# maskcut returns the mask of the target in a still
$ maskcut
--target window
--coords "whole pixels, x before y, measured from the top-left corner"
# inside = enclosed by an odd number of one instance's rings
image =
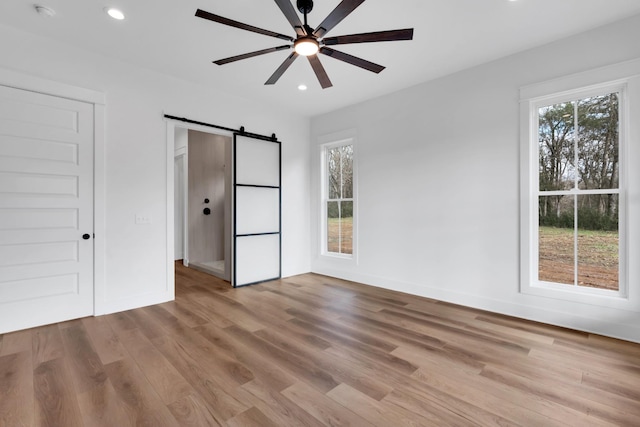
[[[629,149],[627,138],[634,126],[628,121],[629,101],[638,95],[637,77],[619,78],[617,68],[613,67],[521,89],[522,168],[521,197],[521,292],[608,306],[624,306],[629,296],[628,282],[630,269],[627,260],[629,235],[626,226],[629,213],[628,194],[637,191],[627,169]],[[599,74],[615,76],[610,83],[598,83]],[[590,82],[579,89],[572,86],[577,82]]]
[[[344,141],[323,145],[323,157],[323,207],[323,253],[351,258],[354,252],[354,147],[352,138]]]
[[[619,237],[620,210],[619,113],[620,91],[578,97],[569,101],[549,103],[544,102],[537,108],[538,150],[538,281],[577,287],[619,291]]]

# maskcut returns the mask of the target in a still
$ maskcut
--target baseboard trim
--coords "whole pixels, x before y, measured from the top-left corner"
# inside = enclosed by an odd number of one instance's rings
[[[169,292],[159,293],[143,294],[108,302],[101,304],[99,312],[97,309],[95,315],[97,316],[115,313],[143,307],[153,305],[164,303],[175,299],[173,293]]]

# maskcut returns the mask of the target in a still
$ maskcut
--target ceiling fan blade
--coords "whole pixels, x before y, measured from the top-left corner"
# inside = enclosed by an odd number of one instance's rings
[[[206,11],[199,9],[197,9],[195,16],[240,29],[282,39],[289,41],[295,41],[292,37],[256,27],[216,15]]]
[[[299,56],[294,50],[291,54],[278,68],[273,74],[265,83],[265,85],[272,85],[276,83],[279,79],[295,60]]]
[[[239,55],[219,60],[212,62],[218,65],[222,65],[233,62],[254,57],[257,56],[282,50],[291,48],[291,45],[284,45],[280,46],[274,47],[252,52]]]
[[[361,4],[366,0],[343,0],[325,19],[317,28],[314,32],[313,35],[319,38],[325,35]]]
[[[282,12],[285,16],[294,29],[298,36],[302,36],[307,35],[303,25],[299,17],[290,0],[275,0],[276,4],[278,5]]]
[[[319,81],[322,88],[325,89],[333,86],[328,76],[317,55],[312,55],[307,57]]]
[[[325,45],[334,45],[358,43],[378,42],[387,41],[413,40],[413,29],[401,29],[399,30],[394,30],[365,33],[331,37],[326,38],[321,41]]]
[[[386,68],[385,67],[360,58],[326,47],[322,47],[320,50],[320,53],[330,56],[336,59],[359,67],[377,74]]]

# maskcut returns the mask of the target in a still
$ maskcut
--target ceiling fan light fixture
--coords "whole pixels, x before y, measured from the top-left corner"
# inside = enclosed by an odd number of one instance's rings
[[[110,17],[116,20],[122,20],[126,19],[124,14],[121,10],[111,7],[105,7],[104,10]]]
[[[317,54],[319,50],[319,44],[315,38],[309,37],[302,37],[297,39],[294,43],[294,49],[297,54],[304,56],[309,56]]]

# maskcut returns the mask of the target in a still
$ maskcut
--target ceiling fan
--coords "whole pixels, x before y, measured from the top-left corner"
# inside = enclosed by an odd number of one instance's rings
[[[331,87],[332,84],[317,54],[320,53],[375,73],[380,73],[385,67],[363,59],[333,49],[327,46],[348,44],[389,41],[412,40],[413,36],[413,29],[404,29],[384,31],[329,37],[323,37],[354,10],[366,0],[344,0],[314,29],[307,24],[307,14],[313,10],[313,0],[297,0],[296,4],[298,9],[304,16],[304,24],[300,19],[290,0],[274,0],[297,34],[295,38],[222,17],[200,9],[196,11],[195,16],[222,24],[252,32],[285,40],[293,43],[260,50],[214,61],[217,66],[269,53],[293,48],[294,50],[265,83],[265,85],[274,85],[299,55],[306,56],[323,89]]]

